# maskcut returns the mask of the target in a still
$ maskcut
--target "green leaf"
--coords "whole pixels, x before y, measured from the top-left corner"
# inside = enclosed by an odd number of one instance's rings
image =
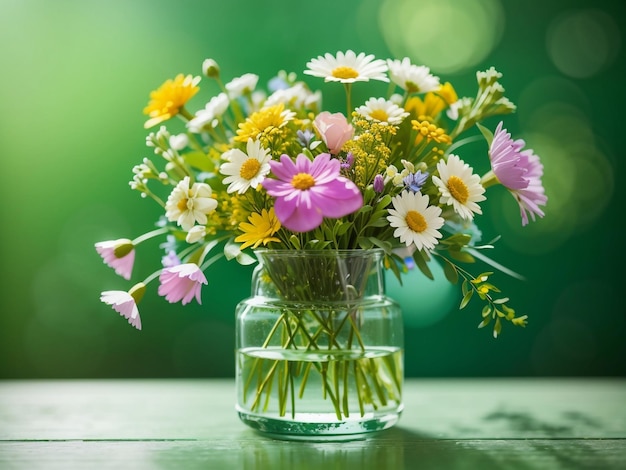
[[[490,130],[478,123],[476,123],[476,125],[481,132],[485,138],[489,147],[491,146],[494,136],[492,132]]]
[[[369,249],[373,248],[373,245],[370,240],[366,237],[360,237],[357,239],[357,243],[361,249]]]
[[[492,311],[492,307],[489,305],[485,305],[482,310],[482,317],[486,317],[490,315]]]
[[[446,245],[458,245],[459,247],[466,246],[471,240],[471,236],[467,234],[461,233],[457,233],[439,242]]]
[[[494,323],[493,334],[494,338],[497,338],[499,335],[501,331],[502,326],[499,318],[497,318],[495,324]]]
[[[496,304],[503,304],[509,301],[510,299],[506,297],[502,298],[493,300],[493,303]]]
[[[489,316],[487,317],[485,317],[478,326],[478,328],[482,328],[488,325],[491,321],[491,317]]]
[[[444,272],[446,278],[450,283],[455,284],[458,282],[458,272],[455,265],[448,260],[444,258],[443,258],[445,262],[443,266]]]
[[[250,265],[256,263],[256,259],[253,257],[243,252],[240,252],[238,256],[236,258],[237,262],[242,265]]]
[[[292,245],[296,250],[300,250],[301,249],[301,245],[298,237],[294,234],[292,234],[289,239],[289,240]]]
[[[338,222],[335,226],[335,232],[337,236],[342,236],[350,229],[351,225],[349,222]]]
[[[474,292],[473,290],[469,290],[464,296],[460,304],[459,309],[461,309],[465,308],[471,299]]]
[[[426,262],[427,260],[423,257],[428,255],[424,253],[420,250],[417,250],[413,255],[413,259],[415,260],[416,264],[422,273],[427,277],[432,280],[434,280],[434,277]]]
[[[186,153],[182,155],[184,159],[189,165],[202,171],[209,172],[214,170],[214,164],[212,160],[204,152],[198,151],[191,151],[193,152]]]
[[[469,263],[473,263],[475,262],[475,258],[467,252],[466,251],[456,250],[450,249],[449,252],[450,256],[456,260],[462,262]]]
[[[467,292],[471,290],[469,282],[468,282],[466,278],[462,284],[462,293],[463,295],[467,294]]]

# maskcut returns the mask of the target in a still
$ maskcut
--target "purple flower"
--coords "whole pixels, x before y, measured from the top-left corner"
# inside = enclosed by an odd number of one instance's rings
[[[406,188],[413,192],[417,192],[421,190],[422,187],[426,181],[430,173],[426,172],[422,173],[419,169],[416,173],[411,173],[403,179],[403,184],[404,182]]]
[[[354,160],[354,156],[350,151],[346,156],[345,160],[340,163],[340,165],[341,169],[346,170],[352,168],[355,158]]]
[[[141,321],[137,305],[145,292],[145,284],[141,283],[137,283],[129,292],[121,291],[105,291],[101,293],[100,301],[112,306],[112,308],[126,318],[130,324],[139,330],[141,330]]]
[[[544,213],[539,207],[539,205],[545,205],[547,201],[544,188],[541,181],[543,174],[543,167],[538,156],[534,154],[532,150],[529,149],[522,152],[522,155],[527,158],[526,163],[527,172],[525,176],[528,181],[528,187],[515,191],[511,191],[518,202],[523,226],[528,225],[528,213],[534,222],[536,216],[543,217]]]
[[[528,213],[535,221],[535,214],[542,218],[545,214],[538,206],[546,204],[547,198],[541,179],[543,175],[543,167],[538,156],[529,149],[522,151],[525,142],[520,139],[513,141],[506,129],[502,129],[502,121],[496,128],[489,152],[493,173],[499,182],[509,190],[519,204],[523,227],[528,223]]]
[[[317,155],[312,162],[303,154],[298,155],[295,162],[288,155],[281,155],[280,162],[274,161],[269,161],[273,173],[277,179],[266,178],[262,183],[268,194],[276,198],[274,207],[276,216],[284,227],[295,232],[306,232],[312,230],[321,225],[324,217],[339,218],[358,210],[363,204],[362,196],[357,186],[350,180],[340,175],[340,161],[332,158],[327,152]]]
[[[188,303],[195,297],[198,303],[201,304],[201,285],[208,283],[206,278],[199,266],[193,263],[186,263],[163,269],[159,277],[160,284],[158,290],[158,294],[165,297],[171,304],[182,300],[182,306]]]
[[[490,148],[489,152],[492,170],[499,182],[510,190],[516,190],[528,187],[528,180],[524,177],[527,170],[523,162],[522,154],[520,152],[525,145],[524,141],[520,139],[513,141],[510,134],[506,130],[501,128],[504,123],[500,122],[497,127]]]
[[[181,261],[177,255],[175,251],[169,251],[166,255],[162,257],[162,263],[163,267],[167,268],[182,264],[181,263]]]
[[[131,240],[127,239],[114,240],[99,242],[95,244],[96,251],[100,254],[106,264],[110,267],[114,269],[117,274],[128,280],[130,279],[135,259],[135,253],[134,246]]]
[[[315,136],[314,132],[308,129],[304,130],[305,131],[299,130],[297,132],[297,138],[300,145],[304,148],[309,148],[309,146],[312,140]]]
[[[385,183],[384,178],[381,174],[377,174],[374,178],[373,183],[373,187],[374,191],[378,193],[382,193],[384,189]]]

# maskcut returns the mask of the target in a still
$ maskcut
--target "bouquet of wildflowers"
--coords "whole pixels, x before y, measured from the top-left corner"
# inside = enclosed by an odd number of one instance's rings
[[[283,250],[383,249],[386,267],[401,278],[409,260],[431,279],[429,264],[435,259],[442,264],[448,281],[459,284],[463,295],[460,307],[464,308],[475,295],[483,302],[481,328],[491,323],[496,337],[504,320],[523,327],[527,316],[518,316],[490,279],[492,271],[472,273],[467,266],[478,260],[510,272],[482,253],[494,246],[490,243],[481,244],[475,221],[490,185],[503,185],[518,204],[522,226],[544,214],[541,208],[547,201],[542,182],[543,167],[538,156],[520,140],[514,140],[501,122],[492,130],[481,124],[485,119],[514,112],[515,106],[505,97],[500,74],[493,68],[478,72],[475,96],[459,98],[451,83],[442,83],[426,66],[413,64],[410,60],[383,60],[351,50],[312,58],[303,73],[345,87],[346,113],[323,110],[321,91],[314,91],[293,73],[280,72],[263,91],[258,85],[259,77],[251,72],[224,83],[218,63],[208,58],[202,65],[204,80],[214,80],[222,91],[208,99],[201,109],[189,110],[190,101],[200,90],[201,76],[179,75],[152,91],[146,110],[146,129],[158,128],[147,135],[146,143],[154,155],[133,168],[131,188],[162,206],[163,214],[151,231],[134,239],[121,239],[96,243],[98,254],[121,276],[130,281],[136,249],[146,240],[159,236],[166,239],[160,268],[127,291],[105,291],[100,298],[141,330],[141,320],[137,306],[151,281],[158,279],[158,294],[170,302],[201,302],[201,287],[207,283],[206,271],[221,256],[247,265],[256,261],[248,252],[261,247]],[[485,158],[490,162],[490,171],[478,175],[462,153],[462,145],[478,137],[486,139]],[[352,89],[373,80],[390,83],[385,96],[373,96],[362,103],[352,103]],[[165,123],[179,117],[185,125],[178,131],[168,130]]]

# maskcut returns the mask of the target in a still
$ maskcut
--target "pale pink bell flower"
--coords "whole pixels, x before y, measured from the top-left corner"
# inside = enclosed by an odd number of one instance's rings
[[[123,291],[105,291],[101,293],[100,301],[112,306],[112,308],[126,318],[131,325],[141,331],[142,326],[137,304],[142,298],[145,291],[145,284],[141,283],[137,283],[129,292]]]
[[[182,300],[182,305],[189,303],[194,297],[200,305],[201,303],[201,284],[209,284],[203,272],[197,264],[193,263],[186,263],[163,269],[159,277],[160,284],[158,288],[158,294],[165,297],[168,302],[175,303]]]
[[[95,244],[95,248],[108,266],[114,269],[117,274],[128,280],[130,279],[135,259],[135,254],[134,245],[131,240],[127,239],[114,240],[99,242]]]

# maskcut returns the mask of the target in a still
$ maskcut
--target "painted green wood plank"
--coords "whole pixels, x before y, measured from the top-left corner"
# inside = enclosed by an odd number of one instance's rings
[[[449,470],[464,469],[472,470],[511,469],[600,469],[604,470],[623,469],[626,461],[626,440],[451,440],[421,439],[401,430],[389,431],[387,439],[370,439],[345,443],[309,443],[277,441],[246,433],[243,439],[227,441],[89,441],[37,442],[0,442],[0,468],[17,470],[92,469],[216,469],[306,470],[311,469],[337,470],[354,469],[364,470],[441,469]]]
[[[82,380],[78,381],[0,381],[0,440],[97,440],[197,439],[215,441],[238,440],[249,436],[247,428],[239,422],[234,410],[234,384],[232,380]],[[397,428],[422,438],[459,439],[626,438],[626,380],[539,379],[412,379],[407,381],[405,389],[405,411]]]

